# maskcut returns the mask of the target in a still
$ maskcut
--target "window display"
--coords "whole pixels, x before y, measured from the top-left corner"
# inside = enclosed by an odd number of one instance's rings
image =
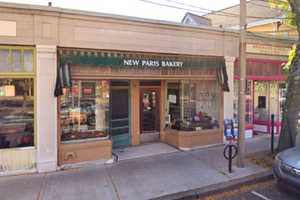
[[[218,84],[214,81],[182,81],[178,82],[168,82],[167,100],[168,120],[167,126],[173,129],[188,131],[196,131],[206,129],[213,129],[219,127],[220,97],[220,89]]]
[[[0,148],[25,147],[34,145],[34,83],[33,79],[7,79],[0,79]]]
[[[72,81],[72,87],[64,89],[64,94],[61,98],[60,106],[61,106],[60,116],[61,124],[61,140],[64,141],[81,139],[92,138],[105,137],[108,135],[109,123],[108,121],[109,117],[109,82],[104,80],[100,81]]]

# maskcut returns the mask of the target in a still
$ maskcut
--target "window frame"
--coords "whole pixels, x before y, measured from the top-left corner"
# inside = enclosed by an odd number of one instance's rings
[[[23,147],[15,147],[0,149],[0,151],[7,151],[17,149],[17,150],[24,149],[36,149],[37,147],[37,105],[36,107],[37,101],[37,89],[36,68],[36,59],[37,59],[36,55],[36,51],[35,47],[31,46],[0,46],[0,50],[5,50],[5,49],[9,50],[9,55],[11,60],[11,52],[14,50],[21,50],[22,54],[20,55],[25,55],[23,54],[25,50],[31,50],[33,54],[32,60],[33,62],[33,70],[30,72],[23,71],[13,72],[0,72],[0,79],[33,79],[34,89],[34,100],[33,104],[34,118],[34,129],[33,138],[34,136],[33,142],[34,142],[33,146]],[[23,64],[23,69],[24,67],[24,61],[23,57],[21,61]]]
[[[57,99],[58,115],[57,114],[58,126],[58,134],[57,132],[58,137],[58,141],[60,145],[63,144],[70,144],[86,142],[91,141],[105,140],[109,138],[110,136],[110,125],[109,127],[110,119],[110,108],[109,109],[108,117],[109,117],[107,120],[108,120],[108,131],[107,136],[101,137],[95,137],[78,139],[66,140],[62,140],[62,135],[61,116],[61,110],[62,112],[61,105],[62,98],[60,95]],[[107,81],[107,82],[109,86],[109,93],[110,96],[111,85],[111,80],[107,79],[89,79],[75,78],[77,79],[72,79],[72,83],[73,81],[80,82],[94,82],[103,81]],[[82,92],[80,87],[80,93]],[[110,98],[111,98],[109,95],[109,101],[110,101]],[[110,102],[109,103],[109,107],[110,106]]]
[[[178,83],[179,85],[178,89],[179,91],[178,104],[179,102],[180,115],[181,121],[183,116],[184,119],[184,103],[183,98],[185,98],[181,96],[182,92],[186,92],[184,90],[184,85],[194,83],[198,84],[200,82],[205,81],[211,81],[216,82],[216,80],[198,79],[193,79],[191,80],[178,80],[180,81],[174,80],[168,80],[166,83],[166,93],[165,98],[167,103],[168,101],[168,94],[169,96],[168,89],[169,89],[168,84],[171,83]],[[199,130],[185,130],[183,131],[192,132],[199,132],[209,130],[214,130],[221,129],[222,127],[223,113],[222,115],[223,103],[223,94],[222,90],[218,85],[217,88],[216,93],[218,97],[216,101],[217,105],[217,117],[216,119],[218,123],[216,128],[210,128],[206,129],[206,128]],[[165,123],[166,126],[172,129],[171,125],[168,121],[171,121],[171,117],[169,117],[169,106],[167,106],[165,114],[166,118],[169,120]],[[194,97],[189,97],[189,101],[194,101],[196,100],[192,98],[196,98],[196,96]],[[189,89],[190,91],[190,86]]]

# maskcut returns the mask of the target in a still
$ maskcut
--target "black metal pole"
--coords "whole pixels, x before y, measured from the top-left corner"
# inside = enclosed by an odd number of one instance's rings
[[[274,126],[275,116],[273,113],[271,116],[271,153],[274,153]]]
[[[229,165],[229,173],[232,173],[232,145],[229,145],[229,163],[228,161]]]
[[[234,133],[234,123],[232,119],[231,122],[231,134],[232,138],[235,138]]]

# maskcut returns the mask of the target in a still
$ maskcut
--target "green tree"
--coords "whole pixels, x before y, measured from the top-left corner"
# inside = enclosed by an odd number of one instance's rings
[[[281,151],[288,148],[296,146],[296,138],[297,134],[298,122],[300,110],[300,0],[269,0],[271,5],[283,9],[287,10],[287,18],[286,23],[288,23],[296,26],[298,31],[298,36],[299,38],[297,42],[289,56],[289,61],[285,68],[287,68],[288,72],[287,89],[287,96],[285,106],[283,113],[282,127],[278,146],[278,150]]]

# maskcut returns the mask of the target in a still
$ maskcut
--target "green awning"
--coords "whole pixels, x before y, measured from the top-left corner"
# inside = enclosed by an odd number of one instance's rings
[[[164,54],[158,54],[134,52],[105,51],[103,50],[59,49],[59,63],[57,73],[57,79],[55,92],[55,96],[60,96],[62,93],[62,89],[66,87],[71,87],[71,75],[70,70],[72,70],[72,65],[100,67],[139,69],[177,69],[181,68],[188,69],[208,69],[215,68],[217,73],[217,79],[223,91],[229,91],[228,83],[228,79],[224,57],[214,56],[196,56],[186,55]]]

